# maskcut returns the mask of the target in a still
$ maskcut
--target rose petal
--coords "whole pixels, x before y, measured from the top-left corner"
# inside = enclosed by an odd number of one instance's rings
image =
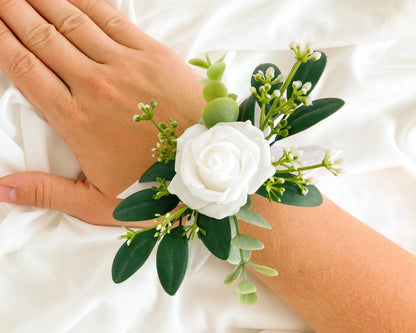
[[[168,189],[169,193],[174,194],[179,197],[179,199],[189,207],[189,208],[197,210],[206,205],[205,201],[191,194],[187,186],[184,185],[182,178],[180,174],[176,174],[173,178],[167,189]]]

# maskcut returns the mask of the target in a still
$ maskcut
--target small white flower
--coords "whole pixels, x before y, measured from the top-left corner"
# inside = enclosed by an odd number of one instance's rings
[[[304,89],[305,93],[309,91],[312,87],[312,86],[311,82],[305,82],[307,83],[303,84],[302,89],[303,91]]]
[[[281,96],[281,94],[279,90],[277,89],[273,91],[272,96],[272,97],[277,98]]]
[[[279,74],[277,78],[277,81],[280,82],[284,82],[286,79],[286,75],[282,74]]]
[[[275,75],[275,71],[274,67],[271,66],[267,68],[266,73],[265,75],[267,80],[271,80],[273,79]]]
[[[314,61],[315,59],[315,61],[320,59],[321,57],[321,52],[313,52],[313,54],[311,56]]]
[[[308,53],[308,54],[312,54],[313,52],[313,50],[314,46],[312,42],[308,42],[305,46],[306,50]]]
[[[292,84],[293,88],[300,89],[302,86],[302,82],[300,81],[294,81]]]
[[[304,104],[305,106],[309,106],[312,105],[312,98],[310,96],[306,96],[304,99],[303,105]]]

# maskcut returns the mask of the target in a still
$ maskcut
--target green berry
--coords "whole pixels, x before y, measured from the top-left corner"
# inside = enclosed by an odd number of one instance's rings
[[[227,89],[223,83],[219,81],[208,81],[203,87],[202,93],[205,100],[208,102],[219,97],[226,97],[228,93]]]
[[[220,80],[222,79],[226,66],[227,65],[223,62],[217,62],[209,67],[207,71],[207,75],[210,80],[222,81]]]
[[[219,122],[232,122],[237,121],[239,113],[239,108],[237,102],[231,98],[227,97],[220,97],[210,101],[206,104],[202,111],[202,120],[206,127],[210,128]]]

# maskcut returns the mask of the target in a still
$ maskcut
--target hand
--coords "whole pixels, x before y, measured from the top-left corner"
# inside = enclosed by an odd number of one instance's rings
[[[151,149],[157,141],[157,133],[149,124],[133,123],[132,116],[141,112],[135,107],[140,101],[148,105],[153,98],[158,102],[155,118],[159,121],[167,121],[171,117],[179,122],[179,132],[198,120],[203,103],[197,74],[169,49],[152,39],[131,23],[103,0],[0,0],[0,67],[30,102],[44,114],[50,124],[67,143],[75,155],[86,178],[78,181],[38,172],[22,172],[0,178],[0,200],[19,204],[56,209],[77,217],[89,223],[105,225],[121,225],[112,218],[112,212],[119,201],[115,197],[137,179],[154,161],[151,156]]]

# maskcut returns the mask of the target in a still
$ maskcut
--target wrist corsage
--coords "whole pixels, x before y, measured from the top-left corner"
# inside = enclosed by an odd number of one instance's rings
[[[149,121],[159,130],[159,141],[153,151],[157,161],[142,176],[138,182],[158,184],[128,196],[116,208],[113,215],[115,219],[126,222],[156,219],[155,226],[137,231],[125,227],[126,233],[120,237],[126,240],[115,256],[112,269],[113,281],[117,283],[125,281],[143,265],[157,244],[156,264],[159,279],[162,286],[169,295],[175,295],[185,277],[188,261],[188,242],[200,240],[213,255],[235,266],[225,279],[224,284],[236,283],[236,289],[243,304],[254,304],[258,298],[255,285],[247,277],[246,270],[248,266],[260,273],[271,276],[279,274],[275,269],[259,265],[250,261],[252,251],[260,250],[265,246],[254,237],[241,233],[239,223],[250,223],[263,228],[271,228],[268,222],[252,209],[250,195],[260,195],[272,202],[305,207],[313,207],[321,204],[323,198],[308,174],[312,169],[325,168],[336,176],[343,170],[338,167],[342,160],[335,160],[328,150],[318,162],[311,165],[303,164],[301,152],[295,148],[280,148],[278,156],[272,156],[271,147],[278,145],[278,141],[307,129],[335,112],[343,106],[344,102],[336,98],[326,98],[312,101],[310,94],[323,73],[327,59],[324,53],[312,50],[312,44],[304,46],[291,42],[290,49],[294,52],[296,61],[289,74],[285,77],[275,64],[261,64],[255,69],[251,79],[251,95],[238,106],[236,94],[230,94],[221,81],[225,70],[224,56],[213,64],[208,56],[204,59],[191,59],[190,64],[206,69],[208,77],[201,80],[203,87],[203,96],[207,103],[202,111],[200,122],[186,129],[179,138],[176,133],[177,123],[171,119],[169,124],[154,121],[156,100],[147,105],[140,103],[138,107],[143,113],[134,117],[134,121]]]

